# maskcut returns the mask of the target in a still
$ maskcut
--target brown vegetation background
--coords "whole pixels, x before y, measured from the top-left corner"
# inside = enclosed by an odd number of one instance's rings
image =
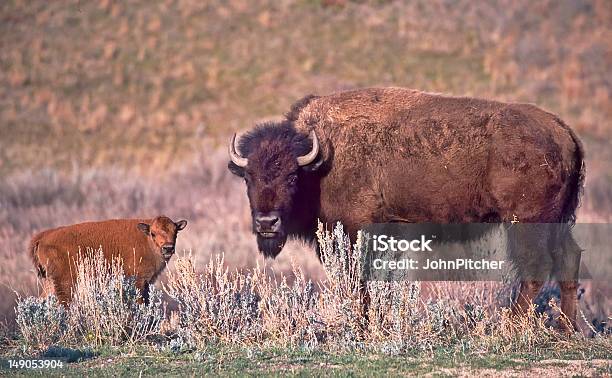
[[[163,214],[189,220],[188,228],[179,236],[178,250],[191,251],[202,267],[214,253],[225,252],[227,266],[240,268],[262,263],[252,236],[244,184],[227,172],[225,146],[231,132],[252,127],[256,121],[281,116],[292,102],[309,93],[324,94],[340,90],[370,86],[404,86],[428,91],[535,103],[558,114],[576,130],[584,142],[587,154],[587,185],[578,222],[608,222],[612,217],[612,147],[609,136],[612,130],[612,3],[606,0],[520,1],[317,1],[293,0],[271,1],[178,1],[80,1],[3,1],[0,5],[0,250],[0,317],[12,319],[15,293],[30,294],[37,292],[35,273],[24,248],[31,235],[40,229],[89,220]],[[271,266],[278,271],[288,271],[293,258],[311,278],[322,278],[322,271],[311,247],[294,241]],[[599,297],[609,307],[610,298],[606,294]]]

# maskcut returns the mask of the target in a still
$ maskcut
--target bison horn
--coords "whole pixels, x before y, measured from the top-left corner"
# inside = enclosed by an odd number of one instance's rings
[[[239,155],[236,151],[235,142],[236,138],[236,134],[234,133],[232,137],[231,141],[229,145],[229,154],[232,162],[238,166],[243,168],[247,166],[248,162],[248,158],[245,158]]]
[[[297,162],[299,166],[304,166],[309,164],[312,163],[317,156],[319,151],[319,145],[318,140],[316,134],[314,130],[313,129],[310,133],[310,137],[312,140],[312,149],[307,155],[301,156],[297,158]]]

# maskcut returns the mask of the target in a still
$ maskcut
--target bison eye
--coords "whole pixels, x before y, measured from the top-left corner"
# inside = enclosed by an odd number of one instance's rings
[[[296,175],[292,175],[287,178],[287,182],[289,185],[293,185],[295,184],[297,180],[297,176]]]
[[[154,239],[156,235],[156,234],[152,232],[151,235]]]

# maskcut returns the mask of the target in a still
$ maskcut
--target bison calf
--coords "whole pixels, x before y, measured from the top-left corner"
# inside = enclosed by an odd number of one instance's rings
[[[136,279],[136,285],[146,302],[148,294],[148,285],[153,283],[164,268],[175,251],[175,245],[178,232],[186,227],[187,221],[183,220],[176,222],[165,216],[159,216],[153,219],[121,219],[77,224],[44,231],[34,236],[30,243],[29,250],[39,277],[49,279],[60,302],[66,304],[70,302],[75,279],[76,265],[80,251],[85,252],[87,247],[95,249],[102,248],[104,259],[109,263],[115,258],[119,258],[127,275],[133,275]]]

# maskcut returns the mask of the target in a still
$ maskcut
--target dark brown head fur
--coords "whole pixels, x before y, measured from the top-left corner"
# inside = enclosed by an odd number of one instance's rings
[[[317,179],[317,171],[320,161],[316,160],[309,165],[300,167],[297,162],[298,157],[308,154],[312,147],[312,142],[306,134],[297,132],[289,121],[278,123],[268,123],[257,126],[254,130],[241,137],[238,148],[240,154],[248,159],[248,165],[244,168],[239,167],[230,161],[228,167],[235,174],[244,178],[247,185],[247,193],[250,201],[253,220],[253,230],[257,235],[257,240],[260,251],[267,257],[275,257],[280,252],[289,234],[300,233],[305,224],[316,222],[316,211],[314,207],[318,200]]]

